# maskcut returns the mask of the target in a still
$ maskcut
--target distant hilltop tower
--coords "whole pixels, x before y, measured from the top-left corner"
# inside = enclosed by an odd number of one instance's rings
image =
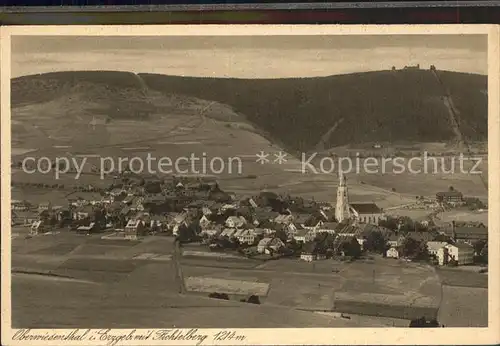
[[[335,217],[337,222],[341,222],[350,218],[349,210],[348,191],[346,180],[345,176],[341,172],[339,175],[339,185],[337,191],[337,197],[335,211]]]

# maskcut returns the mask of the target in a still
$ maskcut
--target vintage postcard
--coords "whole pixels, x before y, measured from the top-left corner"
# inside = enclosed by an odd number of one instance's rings
[[[177,26],[23,26],[1,28],[2,345],[136,345],[468,344],[499,342],[499,134],[499,26],[487,25],[403,26],[181,25]]]

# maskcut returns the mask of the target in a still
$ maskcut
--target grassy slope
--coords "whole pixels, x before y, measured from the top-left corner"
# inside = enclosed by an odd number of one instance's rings
[[[453,140],[453,133],[450,129],[448,113],[441,99],[444,92],[430,71],[420,70],[400,70],[363,73],[315,78],[252,80],[236,79],[180,77],[148,74],[140,74],[141,79],[131,73],[106,71],[63,72],[17,78],[12,81],[12,103],[14,107],[30,104],[50,101],[69,92],[85,92],[87,99],[108,104],[98,111],[114,118],[128,118],[165,110],[150,100],[159,98],[158,93],[146,93],[141,78],[151,90],[159,91],[164,95],[185,95],[229,105],[272,136],[277,141],[294,150],[308,150],[314,148],[320,137],[340,119],[344,120],[325,144],[330,147],[354,143],[407,141],[428,142]],[[483,76],[439,71],[440,77],[452,94],[454,102],[460,111],[461,129],[467,140],[485,140],[487,133],[487,98],[481,91],[487,90],[487,78]]]
[[[88,101],[106,104],[94,109],[95,115],[104,114],[114,118],[124,118],[136,116],[139,111],[143,114],[155,110],[143,89],[138,79],[133,73],[105,71],[86,71],[82,72],[61,72],[21,77],[12,80],[11,102],[13,108],[34,104],[49,102],[70,94],[81,97],[80,102]]]

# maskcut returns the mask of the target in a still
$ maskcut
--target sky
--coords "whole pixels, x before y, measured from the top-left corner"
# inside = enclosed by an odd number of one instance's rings
[[[278,78],[322,76],[390,69],[419,64],[423,69],[435,64],[436,69],[487,75],[487,35],[401,35],[351,36],[176,36],[136,37],[56,36],[12,36],[12,78],[27,75],[58,71],[93,70],[113,70],[183,76],[245,78]]]

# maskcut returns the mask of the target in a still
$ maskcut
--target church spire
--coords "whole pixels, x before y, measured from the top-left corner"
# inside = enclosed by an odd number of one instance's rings
[[[346,177],[344,175],[342,171],[340,171],[339,176],[339,187],[347,187]]]

